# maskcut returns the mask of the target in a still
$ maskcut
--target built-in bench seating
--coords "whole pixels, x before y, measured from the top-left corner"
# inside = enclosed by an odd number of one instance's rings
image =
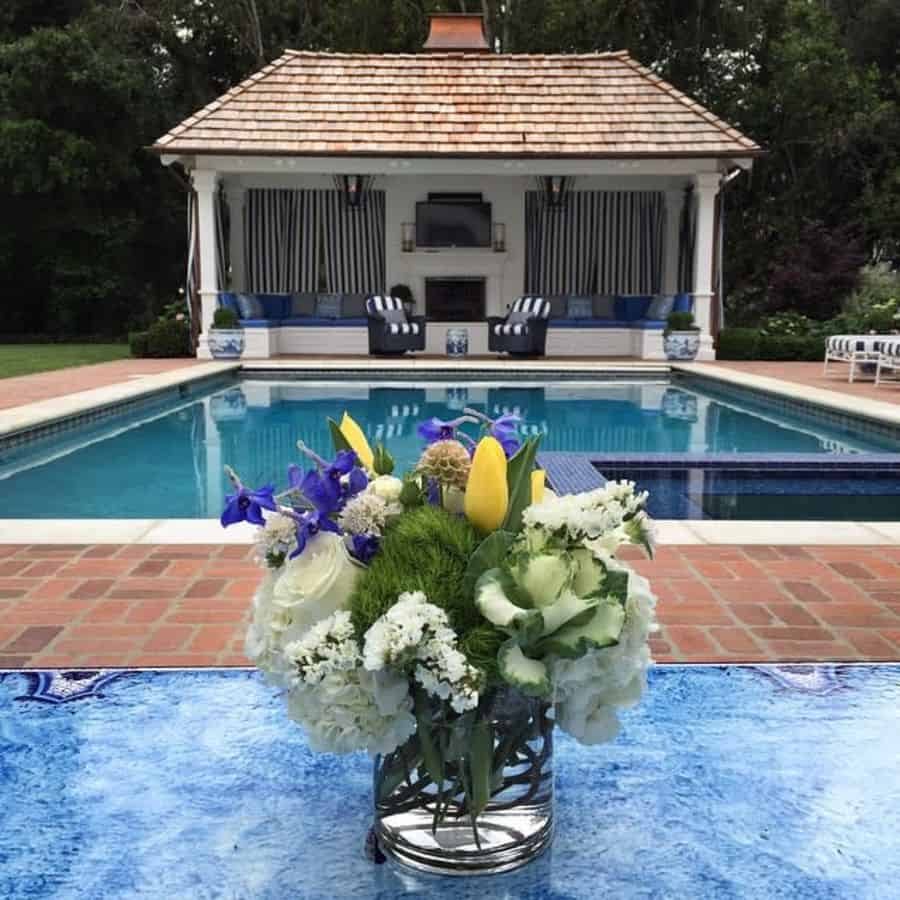
[[[551,304],[549,328],[619,329],[664,330],[668,314],[674,311],[683,312],[692,311],[692,298],[688,293],[672,295],[558,295],[547,297]]]
[[[219,293],[219,305],[234,310],[239,317],[241,326],[245,328],[313,327],[367,327],[367,318],[365,302],[368,294],[342,294],[308,293],[278,294]]]

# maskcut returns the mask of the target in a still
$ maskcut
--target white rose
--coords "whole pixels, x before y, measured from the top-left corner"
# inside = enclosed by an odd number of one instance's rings
[[[352,562],[341,536],[331,532],[321,532],[310,539],[302,553],[285,564],[282,574],[276,580],[273,591],[273,622],[284,622],[283,616],[289,617],[290,626],[281,637],[282,646],[293,640],[297,640],[313,625],[337,611],[346,607],[360,569]]]
[[[372,480],[367,489],[389,504],[398,502],[403,488],[403,482],[397,477],[390,475],[381,475]]]

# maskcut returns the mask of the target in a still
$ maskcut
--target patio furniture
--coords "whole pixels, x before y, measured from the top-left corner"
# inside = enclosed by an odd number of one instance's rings
[[[875,385],[878,386],[882,383],[882,375],[885,370],[889,371],[895,376],[900,370],[900,336],[896,336],[898,337],[885,339],[881,345],[879,357],[876,364]]]
[[[545,352],[547,330],[550,311],[550,302],[542,297],[522,296],[514,302],[506,317],[488,317],[488,343],[490,352],[529,356],[543,356]]]
[[[378,355],[394,355],[412,351],[425,351],[425,316],[407,317],[401,300],[395,297],[374,295],[369,297],[366,302],[366,309],[368,317],[369,352]]]
[[[868,365],[873,376],[880,358],[882,345],[891,336],[881,335],[835,335],[827,338],[826,342],[823,375],[827,375],[829,363],[836,362],[849,363],[849,380],[850,384],[856,379],[858,367]]]

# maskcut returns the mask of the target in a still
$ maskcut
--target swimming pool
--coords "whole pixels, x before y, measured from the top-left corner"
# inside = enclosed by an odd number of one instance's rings
[[[248,378],[150,402],[138,409],[16,447],[7,446],[0,453],[0,516],[8,518],[185,518],[218,516],[228,488],[222,466],[231,463],[247,483],[283,482],[286,466],[297,459],[297,439],[326,454],[331,446],[325,417],[348,410],[360,423],[372,441],[384,441],[402,468],[412,464],[422,448],[415,425],[432,415],[447,419],[469,405],[495,416],[508,411],[522,415],[524,433],[543,435],[543,450],[629,454],[668,453],[760,453],[851,454],[900,451],[900,444],[880,434],[800,412],[783,411],[759,397],[734,399],[695,380],[646,380],[601,382],[421,384],[285,381]]]

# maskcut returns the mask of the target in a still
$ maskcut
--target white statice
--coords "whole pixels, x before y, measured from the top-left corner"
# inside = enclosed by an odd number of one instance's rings
[[[286,673],[283,651],[287,645],[300,639],[314,625],[338,610],[346,608],[360,569],[348,555],[341,536],[328,532],[321,532],[309,540],[303,552],[277,570],[270,570],[264,578],[254,598],[251,621],[245,640],[245,653],[275,683],[284,684]]]
[[[642,542],[642,531],[647,519],[642,510],[648,496],[646,492],[635,493],[633,482],[623,481],[619,482],[611,481],[601,488],[592,491],[546,498],[542,502],[529,506],[523,513],[527,545],[536,550],[549,535],[560,536],[569,541],[580,542],[586,539],[599,542],[601,548],[612,554],[624,542]]]
[[[445,611],[428,602],[425,593],[418,591],[402,593],[395,604],[369,628],[364,637],[364,666],[371,671],[385,670],[409,671],[428,693],[448,701],[455,711],[461,713],[477,706],[482,678],[479,671],[467,663],[464,654],[457,648],[457,637],[450,625]]]
[[[655,598],[646,579],[629,570],[629,579],[625,622],[617,645],[590,651],[579,659],[555,659],[552,663],[552,673],[556,688],[556,720],[558,725],[582,743],[595,744],[612,740],[620,730],[617,709],[636,705],[646,686],[646,673],[652,662],[648,642],[649,635],[658,629],[655,623]]]
[[[345,753],[361,750],[374,754],[385,754],[394,750],[414,733],[416,726],[407,680],[403,675],[389,671],[370,672],[363,667],[363,659],[348,612],[340,610],[309,629],[302,638],[287,645],[283,653],[288,685],[288,715],[304,727],[312,749],[325,752]]]
[[[297,523],[289,516],[276,512],[267,514],[265,526],[257,528],[255,534],[255,555],[258,562],[263,565],[276,568],[281,564],[286,556],[297,547]],[[273,561],[279,564],[272,566]]]
[[[376,493],[362,492],[349,500],[344,507],[338,518],[338,522],[344,532],[353,535],[359,535],[370,534],[378,537],[382,536],[386,526],[391,519],[402,513],[402,506],[398,503],[387,501]]]

